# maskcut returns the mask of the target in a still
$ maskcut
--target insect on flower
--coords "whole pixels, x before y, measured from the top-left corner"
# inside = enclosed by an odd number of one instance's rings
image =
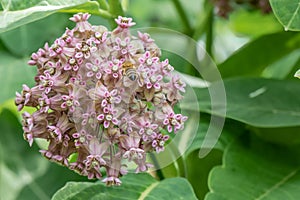
[[[158,153],[164,150],[165,142],[170,138],[169,133],[183,129],[186,117],[174,112],[173,107],[183,96],[185,84],[181,83],[179,78],[171,74],[173,68],[168,65],[168,61],[160,62],[160,50],[148,33],[139,33],[139,37],[133,37],[128,29],[136,23],[129,18],[119,16],[116,20],[118,27],[111,32],[103,26],[92,26],[87,20],[91,14],[85,13],[77,13],[70,19],[76,23],[75,28],[66,31],[50,49],[47,43],[44,48],[33,54],[29,64],[37,66],[38,71],[37,86],[30,88],[23,85],[23,91],[17,94],[15,103],[20,111],[25,106],[38,108],[34,113],[23,115],[24,120],[23,127],[25,139],[32,145],[34,138],[41,138],[50,143],[46,150],[41,150],[42,155],[52,161],[57,162],[91,179],[96,178],[100,179],[108,185],[121,185],[119,177],[127,173],[123,162],[133,162],[136,167],[135,172],[147,171],[152,165],[146,161],[146,154],[154,151]],[[73,154],[78,155],[75,161],[70,159]],[[102,178],[102,170],[106,170],[106,178]],[[170,123],[171,119],[175,123]],[[169,132],[164,132],[167,128]]]
[[[122,65],[122,71],[124,79],[126,77],[130,79],[132,81],[136,81],[138,77],[138,74],[135,66],[132,62],[128,61],[125,61]]]

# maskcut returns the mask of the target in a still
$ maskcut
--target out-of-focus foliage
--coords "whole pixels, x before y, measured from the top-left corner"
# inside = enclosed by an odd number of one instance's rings
[[[0,197],[4,199],[16,199],[21,200],[34,199],[38,200],[43,199],[50,199],[56,190],[62,187],[66,181],[86,181],[86,178],[78,175],[65,168],[52,163],[41,157],[40,153],[38,152],[38,148],[35,143],[32,148],[28,148],[28,143],[22,139],[22,129],[18,119],[13,112],[4,108],[0,114],[1,137],[0,144]]]
[[[216,200],[263,199],[300,199],[299,174],[300,110],[300,81],[293,77],[300,65],[300,34],[296,32],[287,32],[283,30],[300,30],[300,10],[298,1],[270,0],[273,11],[267,15],[247,6],[235,7],[226,19],[216,16],[218,10],[213,7],[210,0],[150,0],[144,1],[134,0],[110,1],[102,0],[95,1],[83,0],[54,0],[16,1],[0,0],[0,82],[1,88],[0,99],[0,198],[5,200],[24,199],[86,199],[92,197],[104,199],[121,198],[169,199],[169,192],[177,199],[182,196],[186,199],[195,199],[194,193],[198,199]],[[192,38],[216,61],[225,60],[217,65],[224,82],[227,99],[227,115],[223,116],[216,110],[212,113],[210,93],[217,83],[211,82],[209,88],[194,88],[198,100],[199,110],[194,101],[180,107],[187,112],[200,112],[200,122],[192,118],[185,131],[192,131],[194,124],[199,123],[199,129],[191,145],[182,157],[152,175],[163,180],[156,180],[149,175],[143,174],[139,175],[131,174],[122,178],[123,186],[115,188],[107,188],[101,183],[86,183],[86,179],[62,167],[47,161],[38,153],[36,143],[31,147],[23,140],[20,115],[12,105],[15,91],[20,91],[23,83],[32,86],[36,70],[26,65],[31,53],[38,50],[46,42],[51,43],[64,32],[65,27],[74,26],[67,20],[72,14],[80,11],[94,14],[90,21],[95,24],[113,24],[113,17],[123,13],[134,18],[140,28],[152,26],[167,28],[183,33]],[[212,146],[205,146],[203,142],[209,128],[218,129],[219,124],[211,124],[211,116],[226,117],[225,124],[220,138],[207,157],[198,158],[200,146],[211,150]],[[170,52],[163,51],[163,56],[169,57],[170,62],[178,71],[192,75],[199,75],[187,61]],[[193,48],[188,44],[184,43],[180,50],[188,53],[190,60],[202,60],[198,49]],[[199,77],[188,82],[201,82]],[[213,135],[208,139],[213,141],[217,137]],[[173,178],[179,176],[184,178]]]

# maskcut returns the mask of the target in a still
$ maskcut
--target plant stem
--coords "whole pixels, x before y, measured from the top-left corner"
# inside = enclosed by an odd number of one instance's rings
[[[99,14],[98,15],[104,18],[108,19],[112,19],[113,18],[111,14],[107,11],[105,10],[100,9],[98,10]]]
[[[208,18],[206,32],[206,51],[213,59],[212,45],[213,47],[213,33],[214,17],[213,10],[209,10],[211,11],[208,14]]]
[[[109,6],[106,0],[97,0],[97,1],[99,4],[101,9],[106,10],[110,9],[109,8]]]
[[[182,5],[179,0],[172,0],[173,3],[182,21],[184,26],[185,26],[186,32],[187,35],[191,36],[193,34],[193,30],[188,19],[188,17],[182,6]]]
[[[197,41],[205,34],[206,34],[206,49],[207,53],[211,56],[213,37],[212,32],[213,34],[213,5],[210,0],[205,0],[204,4],[203,5],[202,13],[198,13],[198,19],[196,23],[192,37],[193,39]],[[193,60],[197,59],[197,53],[196,55],[197,46],[193,45],[188,45],[188,56],[189,60]],[[190,63],[186,63],[185,69],[187,69],[188,74],[196,76],[198,73],[193,67]]]
[[[119,0],[109,0],[108,3],[109,7],[109,11],[112,16],[112,17],[109,21],[112,29],[116,27],[116,22],[115,24],[114,18],[115,18],[120,15],[120,16],[124,16],[124,13],[121,5]]]
[[[157,168],[156,172],[157,176],[159,179],[159,180],[163,180],[164,178],[164,176],[161,170],[160,169],[159,164],[157,160],[157,159],[154,154],[151,153],[150,156],[151,159],[155,168]]]
[[[198,17],[194,31],[193,38],[195,40],[197,40],[204,34],[207,27],[208,22],[210,17],[211,12],[213,12],[213,6],[210,2],[209,4],[209,0],[204,3],[203,14],[199,14]]]

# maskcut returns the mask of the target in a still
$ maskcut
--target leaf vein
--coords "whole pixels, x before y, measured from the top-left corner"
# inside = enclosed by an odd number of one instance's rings
[[[293,15],[289,21],[286,27],[285,26],[285,30],[289,30],[290,27],[292,23],[297,15],[298,11],[299,13],[300,6],[300,2],[299,0],[298,5],[294,13],[293,14]]]
[[[280,187],[288,181],[294,176],[296,175],[299,170],[299,168],[298,168],[294,170],[290,173],[284,177],[277,183],[262,194],[254,200],[260,200],[266,197],[273,191],[277,189],[279,189],[279,187]]]
[[[139,196],[138,200],[144,200],[147,195],[159,184],[159,182],[155,182],[151,184],[145,191],[141,193],[140,198]]]

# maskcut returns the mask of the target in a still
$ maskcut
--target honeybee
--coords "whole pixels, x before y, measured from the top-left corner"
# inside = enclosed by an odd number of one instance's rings
[[[123,76],[128,78],[132,81],[136,81],[138,77],[137,71],[135,65],[129,61],[125,61],[122,65],[122,72]]]

